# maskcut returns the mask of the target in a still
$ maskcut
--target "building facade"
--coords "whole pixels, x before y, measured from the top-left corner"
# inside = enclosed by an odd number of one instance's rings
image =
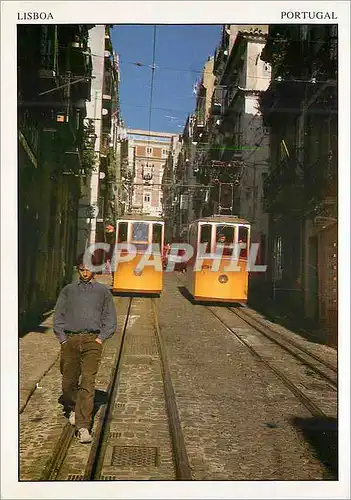
[[[164,170],[168,156],[171,150],[173,134],[158,132],[152,132],[132,129],[128,129],[128,140],[132,141],[130,146],[133,153],[133,169],[129,169],[133,176],[131,195],[131,209],[132,213],[137,213],[146,214],[154,216],[162,216],[163,212],[163,203],[162,182]]]
[[[267,253],[268,218],[263,201],[263,183],[268,172],[269,150],[269,134],[263,123],[259,105],[260,96],[269,87],[271,74],[270,65],[259,58],[266,42],[268,25],[224,25],[220,44],[216,49],[212,67],[213,76],[208,89],[213,89],[210,102],[205,98],[208,113],[204,115],[201,106],[197,103],[195,114],[194,138],[197,143],[194,164],[199,184],[209,186],[208,190],[203,189],[204,195],[200,196],[196,208],[197,216],[217,214],[238,215],[248,220],[252,227],[252,240],[260,244],[260,259],[264,264]],[[197,97],[201,99],[203,91],[200,87]],[[254,278],[265,281],[265,276],[261,275]],[[207,68],[207,80],[211,70]]]
[[[270,171],[265,183],[265,197],[270,219],[270,254],[269,271],[273,297],[300,316],[304,316],[326,329],[330,343],[336,344],[337,332],[337,154],[338,150],[337,133],[337,25],[275,25],[270,27],[268,40],[261,58],[272,65],[272,82],[266,93],[262,96],[261,107],[266,123],[270,128]]]
[[[78,252],[83,252],[85,248],[96,243],[107,242],[106,226],[113,224],[118,214],[121,210],[120,201],[122,197],[121,178],[121,166],[120,137],[121,122],[119,100],[119,83],[120,79],[118,55],[113,50],[111,40],[110,27],[105,25],[98,25],[90,30],[89,35],[88,47],[92,55],[92,73],[91,100],[87,105],[86,127],[89,131],[90,150],[86,152],[89,156],[92,166],[85,178],[79,210],[78,235]],[[102,252],[98,253],[102,259]]]
[[[18,71],[18,164],[19,186],[18,208],[19,220],[18,232],[19,242],[19,323],[21,328],[36,322],[42,312],[52,307],[62,286],[71,280],[76,251],[77,220],[80,191],[85,178],[84,156],[87,136],[84,125],[86,113],[86,102],[90,100],[92,65],[88,45],[89,31],[94,25],[22,25],[17,27]]]
[[[184,198],[182,198],[182,180],[179,169],[180,168],[182,151],[183,145],[182,140],[182,136],[178,136],[174,135],[171,140],[171,147],[164,168],[162,180],[163,206],[163,217],[165,221],[165,240],[169,243],[173,241],[179,242],[182,228],[181,213],[184,205]]]

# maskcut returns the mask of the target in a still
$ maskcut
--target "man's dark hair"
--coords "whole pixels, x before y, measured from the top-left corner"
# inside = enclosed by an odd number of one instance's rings
[[[80,253],[82,254],[79,254],[76,260],[76,266],[77,268],[82,265],[84,265],[84,257],[85,253]],[[90,255],[90,253],[88,256],[89,264],[93,265],[91,266],[96,266],[97,264],[97,260],[94,254]]]

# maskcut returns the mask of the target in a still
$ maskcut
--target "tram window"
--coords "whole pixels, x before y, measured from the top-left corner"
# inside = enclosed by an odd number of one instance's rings
[[[143,250],[141,249],[146,249],[148,245],[148,236],[149,226],[147,223],[143,222],[136,222],[132,224],[132,242],[138,249]]]
[[[232,246],[234,242],[234,228],[233,226],[229,226],[217,225],[216,228],[216,245],[220,245],[224,246],[223,251],[223,255],[231,255],[232,253],[233,248]]]
[[[201,225],[200,228],[200,243],[207,243],[205,251],[208,252],[210,251],[211,245],[211,239],[212,225],[207,224],[205,225]]]
[[[124,222],[120,222],[118,226],[118,243],[128,242],[127,241],[128,227],[128,223]]]
[[[159,246],[159,248],[161,248],[162,238],[162,225],[160,224],[153,224],[152,243],[154,244],[158,244]]]
[[[248,243],[248,228],[243,226],[239,226],[238,239],[238,243],[244,243],[247,245]],[[240,255],[240,257],[246,258],[248,254],[248,250],[247,247],[246,248],[241,250]]]
[[[134,222],[132,226],[132,241],[135,242],[148,242],[148,224],[147,224],[143,222]]]

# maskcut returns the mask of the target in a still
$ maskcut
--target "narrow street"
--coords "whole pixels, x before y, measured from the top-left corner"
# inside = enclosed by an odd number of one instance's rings
[[[277,375],[270,370],[230,333],[205,306],[194,305],[183,295],[185,276],[174,272],[166,277],[162,297],[154,302],[174,395],[191,480],[335,480],[337,476],[337,412],[335,387],[321,393],[314,373],[301,363],[297,366],[294,358],[275,345],[265,346],[263,336],[258,333],[253,345],[263,357],[283,355],[286,376],[308,394],[323,411],[321,416],[314,415]],[[167,406],[163,388],[164,381],[150,298],[133,299],[132,311],[127,311],[129,298],[115,298],[119,327],[118,333],[106,343],[96,383],[96,410],[93,435],[104,441],[104,456],[98,477],[112,480],[175,479],[177,474],[176,452],[169,434]],[[38,352],[29,336],[42,336],[42,345],[49,349],[54,336],[50,326],[45,334],[34,332],[20,340],[21,361],[21,387],[36,368],[37,386],[20,414],[20,480],[76,480],[85,479],[95,444],[82,446],[73,439],[60,459],[55,459],[55,473],[49,470],[67,424],[62,412],[59,364],[57,358],[47,372],[46,352]],[[336,367],[336,353],[334,349],[299,338],[299,342],[322,360]],[[257,333],[245,327],[223,306],[214,308],[228,327],[245,333],[245,339]],[[123,352],[116,390],[111,393],[111,379],[121,346],[121,335],[128,314],[126,346]],[[102,436],[100,426],[107,403],[113,407],[108,430]],[[314,382],[314,395],[306,383],[306,374]],[[113,449],[123,453],[118,460],[112,458]],[[137,449],[140,455],[132,454]]]
[[[348,333],[338,301],[346,299],[339,281],[348,275],[339,265],[339,255],[347,256],[339,222],[339,121],[339,61],[346,57],[339,43],[341,17],[311,17],[305,22],[279,12],[264,24],[218,24],[220,10],[228,3],[223,19],[237,14],[234,2],[206,2],[217,14],[206,22],[163,20],[137,24],[134,18],[114,24],[30,23],[23,14],[16,28],[18,166],[16,264],[11,267],[18,285],[18,323],[11,318],[16,327],[19,381],[9,390],[18,392],[18,491],[28,483],[35,488],[47,481],[68,486],[72,499],[76,491],[71,482],[86,482],[93,495],[94,481],[108,481],[122,495],[118,481],[166,481],[171,495],[178,480],[189,489],[206,481],[234,481],[248,497],[245,482],[268,483],[274,497],[280,491],[275,482],[302,482],[302,488],[344,488],[346,462],[339,458],[347,443],[339,425],[344,390],[350,386],[345,364]],[[118,3],[110,2],[116,19],[125,14]],[[191,6],[184,2],[178,14],[185,17]]]

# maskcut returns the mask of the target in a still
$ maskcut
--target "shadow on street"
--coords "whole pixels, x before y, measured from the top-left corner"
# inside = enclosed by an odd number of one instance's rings
[[[95,415],[96,415],[100,408],[102,406],[108,403],[108,395],[106,391],[99,390],[95,390],[94,401],[94,406],[92,418],[92,424],[94,421]],[[58,399],[58,403],[62,405],[63,407],[63,396],[62,393]],[[68,418],[68,413],[63,409],[66,417]]]
[[[181,286],[177,288],[184,298],[188,300],[191,304],[196,305],[200,305],[218,307],[223,307],[242,308],[242,304],[238,303],[219,301],[203,301],[195,300],[186,287],[182,286]]]
[[[297,417],[292,420],[292,424],[302,433],[304,438],[313,448],[318,459],[324,464],[326,468],[331,474],[334,480],[338,480],[338,426],[336,418],[301,418]]]

